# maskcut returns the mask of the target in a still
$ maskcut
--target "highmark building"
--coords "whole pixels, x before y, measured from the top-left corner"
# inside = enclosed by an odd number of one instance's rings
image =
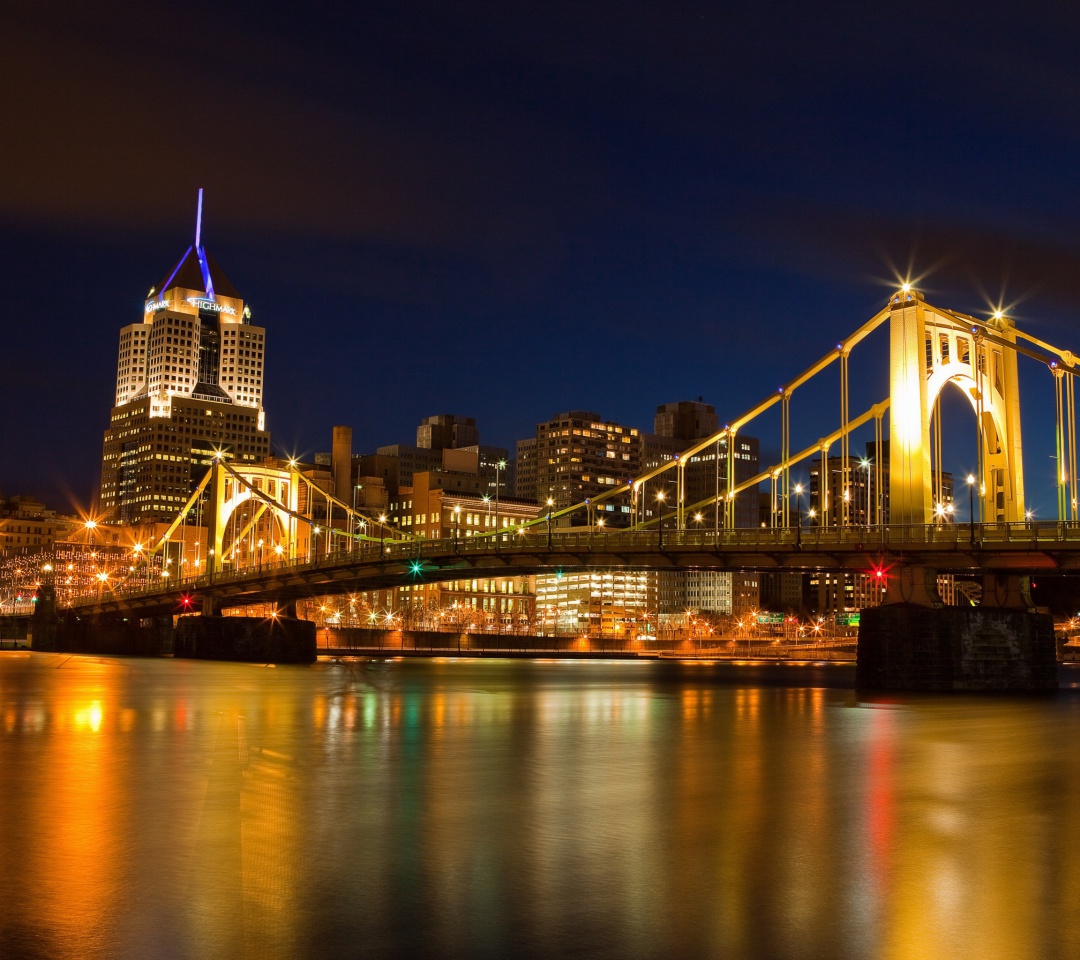
[[[269,455],[269,440],[262,403],[266,330],[251,323],[251,310],[206,251],[201,240],[202,194],[200,190],[194,241],[163,281],[149,291],[141,320],[121,328],[115,402],[104,441],[99,507],[103,520],[113,523],[153,523],[171,520],[187,500],[217,451],[238,462],[258,462]]]

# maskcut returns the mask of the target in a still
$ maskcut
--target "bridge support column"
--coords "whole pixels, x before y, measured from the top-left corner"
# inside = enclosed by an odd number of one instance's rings
[[[937,587],[937,570],[924,566],[905,565],[896,567],[889,572],[883,605],[907,604],[929,608],[938,608],[943,606]]]
[[[885,604],[861,612],[857,655],[856,688],[871,691],[1051,691],[1057,689],[1057,661],[1051,616],[1028,611],[1021,577],[992,578],[984,597],[992,600],[979,607],[943,607],[936,598],[934,571],[928,568],[910,568],[910,572],[896,577],[897,587],[888,591]]]
[[[263,663],[313,663],[317,656],[315,622],[280,615],[276,617],[237,617],[203,616],[181,617],[177,624],[174,654],[177,658],[185,658]]]
[[[30,646],[37,651],[53,651],[57,649],[58,618],[56,604],[55,589],[51,583],[44,583],[36,591],[36,601],[31,619],[28,638]]]
[[[983,578],[983,589],[980,608],[1031,611],[1035,609],[1030,593],[1030,577],[1011,575],[985,574]]]

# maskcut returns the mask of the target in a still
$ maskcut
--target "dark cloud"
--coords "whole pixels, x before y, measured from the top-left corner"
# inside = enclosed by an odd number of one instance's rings
[[[1060,224],[966,222],[958,216],[942,218],[904,216],[882,212],[790,204],[778,210],[755,212],[759,240],[756,257],[781,263],[808,276],[827,276],[834,282],[853,285],[877,282],[885,289],[904,279],[915,280],[928,297],[947,297],[957,309],[985,313],[1004,307],[1016,318],[1052,323],[1055,316],[1080,314],[1080,238]]]

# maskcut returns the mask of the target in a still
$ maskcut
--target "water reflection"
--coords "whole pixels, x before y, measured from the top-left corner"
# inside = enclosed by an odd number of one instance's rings
[[[1071,744],[1080,731],[1080,693],[1070,688],[1048,701],[969,698],[861,702],[848,689],[851,668],[558,662],[340,661],[303,669],[0,653],[0,878],[0,943],[4,957],[606,956],[615,957],[1066,957],[1080,952],[1075,904],[1080,885],[1074,850],[1080,766]]]

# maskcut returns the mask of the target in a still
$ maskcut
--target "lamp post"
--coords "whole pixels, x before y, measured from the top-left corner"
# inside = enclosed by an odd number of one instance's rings
[[[868,527],[871,523],[871,502],[870,479],[870,462],[869,458],[860,459],[860,467],[866,471],[866,486],[867,490],[866,503],[866,524]]]
[[[379,515],[379,520],[381,527],[381,536],[380,540],[381,546],[381,557],[385,555],[386,549],[385,545],[387,516],[384,513]]]
[[[656,499],[658,506],[658,520],[659,542],[659,549],[663,551],[663,508],[665,495],[663,490],[659,490],[656,495]]]
[[[461,507],[460,504],[454,507],[453,511],[455,523],[454,532],[454,553],[458,552],[459,548],[460,528],[460,521]]]
[[[547,545],[549,552],[552,550],[552,533],[553,511],[554,502],[552,497],[547,497],[547,504],[548,509],[547,518],[547,527],[548,541]]]
[[[965,478],[969,489],[969,519],[970,541],[972,548],[975,542],[974,523],[973,490],[974,490],[975,478],[973,474],[970,474]]]
[[[801,547],[802,512],[801,507],[801,501],[803,490],[802,484],[796,484],[795,491],[797,498],[797,511],[798,515],[797,538],[797,547]]]
[[[260,574],[263,568],[264,552],[264,540],[260,537],[257,542],[259,553],[258,566]]]
[[[499,502],[500,494],[500,486],[501,482],[500,478],[501,470],[505,468],[506,464],[506,460],[500,459],[496,464],[496,479],[495,504],[496,549],[498,549],[500,534]]]

